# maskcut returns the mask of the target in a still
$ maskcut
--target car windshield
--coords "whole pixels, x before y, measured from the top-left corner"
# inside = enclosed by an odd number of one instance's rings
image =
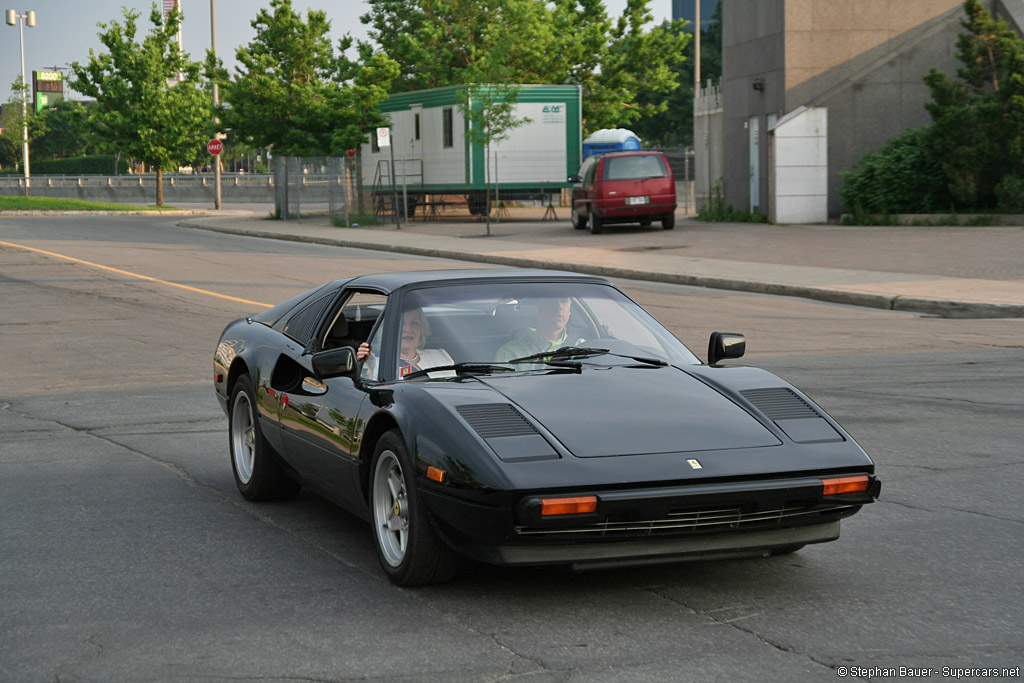
[[[446,358],[445,364],[471,363],[476,364],[503,363],[540,354],[536,364],[522,363],[509,364],[509,368],[518,371],[544,367],[543,354],[567,347],[583,349],[588,362],[629,363],[635,357],[677,364],[699,364],[699,360],[675,337],[642,308],[612,286],[595,283],[563,282],[524,283],[496,282],[468,285],[436,286],[408,291],[403,297],[403,308],[422,310],[429,332],[422,341],[421,358]],[[423,362],[416,369],[428,369]]]
[[[668,175],[664,160],[660,155],[642,155],[615,157],[609,157],[605,159],[603,178],[607,180],[622,180],[663,177]]]

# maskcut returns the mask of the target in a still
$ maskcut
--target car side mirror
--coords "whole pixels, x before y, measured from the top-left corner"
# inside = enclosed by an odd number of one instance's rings
[[[318,379],[327,379],[342,376],[356,377],[358,369],[355,350],[350,346],[318,352],[312,356],[312,369]]]
[[[737,333],[716,331],[712,333],[709,341],[708,354],[708,365],[716,365],[720,360],[740,358],[744,355],[746,342],[744,335]]]
[[[568,177],[567,181],[569,182],[576,183],[580,183],[582,182],[582,178],[578,175],[572,175]]]

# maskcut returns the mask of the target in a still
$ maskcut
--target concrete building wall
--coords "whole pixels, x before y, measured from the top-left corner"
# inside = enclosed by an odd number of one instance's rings
[[[757,117],[757,135],[766,141],[769,113],[781,118],[784,111],[784,17],[785,0],[723,0],[723,72],[722,83],[724,154],[723,195],[725,202],[740,210],[767,206],[768,194],[766,144],[758,144],[762,152],[759,159],[750,159],[751,138],[754,134],[750,119]],[[750,198],[751,177],[755,173],[759,177],[760,197]]]
[[[962,31],[962,0],[916,0],[907,3],[888,0],[724,0],[723,11],[723,101],[725,116],[725,200],[737,208],[759,207],[768,214],[767,145],[758,147],[760,159],[750,160],[750,117],[758,117],[762,134],[770,117],[781,118],[800,106],[828,109],[828,207],[831,216],[840,214],[839,192],[842,182],[840,172],[849,171],[858,159],[909,127],[924,125],[930,120],[923,104],[931,98],[922,79],[932,67],[953,74],[960,65],[956,57],[956,38]],[[1023,0],[981,0],[985,6],[1011,16],[1013,9],[1024,5]],[[751,201],[749,177],[753,171],[760,171],[759,197]],[[763,79],[763,90],[754,90],[755,79]]]

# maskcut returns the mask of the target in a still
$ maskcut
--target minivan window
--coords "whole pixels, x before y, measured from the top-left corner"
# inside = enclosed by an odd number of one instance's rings
[[[607,181],[665,177],[669,176],[667,168],[662,155],[638,155],[635,156],[609,157],[605,159],[603,179]]]

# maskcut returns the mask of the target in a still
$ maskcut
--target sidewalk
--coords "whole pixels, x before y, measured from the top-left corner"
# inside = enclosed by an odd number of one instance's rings
[[[485,236],[486,224],[474,221],[413,222],[407,225],[342,228],[331,226],[326,218],[285,221],[269,220],[260,215],[196,216],[180,221],[180,225],[228,233],[446,258],[500,265],[565,270],[623,278],[791,296],[846,304],[951,317],[1024,317],[1024,227],[893,227],[791,226],[703,223],[679,215],[675,229],[668,232],[657,227],[609,226],[600,236],[572,229],[566,209],[560,209],[557,221],[543,221],[522,212],[491,226],[491,236]]]

